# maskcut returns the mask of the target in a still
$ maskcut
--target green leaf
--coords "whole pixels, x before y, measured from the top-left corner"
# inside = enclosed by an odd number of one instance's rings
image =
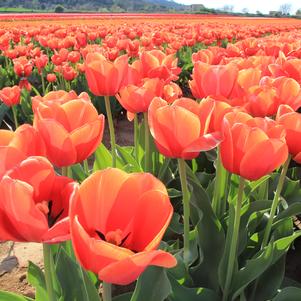
[[[3,301],[34,301],[33,299],[26,297],[18,295],[13,293],[2,291],[0,291],[0,300]]]
[[[169,278],[172,289],[172,293],[168,299],[168,300],[173,301],[182,301],[186,300],[193,301],[220,301],[220,299],[218,295],[213,291],[209,289],[205,288],[189,288],[182,285],[176,280],[171,276]]]
[[[128,165],[130,165],[132,172],[139,172],[143,171],[139,164],[128,149],[128,147],[122,147],[118,145],[116,145],[118,156],[120,160],[123,164],[122,164],[123,166]]]
[[[216,290],[218,289],[218,268],[225,246],[225,238],[223,229],[219,221],[213,211],[207,195],[202,186],[190,180],[190,186],[192,187],[191,198],[190,202],[191,202],[193,210],[192,219],[196,223],[198,239],[198,243],[201,253],[201,257],[198,264],[190,269],[193,277],[197,279],[197,284],[201,286]]]
[[[293,217],[291,216],[297,215],[301,213],[301,203],[293,203],[286,209],[281,212],[275,217],[274,222],[274,223],[281,220],[282,219],[284,219],[288,217]]]
[[[74,164],[76,165],[72,165],[71,168],[73,179],[74,179],[80,182],[84,181],[87,175],[85,173],[83,168],[81,164]]]
[[[101,144],[97,149],[95,153],[95,160],[93,168],[93,171],[101,170],[112,166],[112,156],[110,152],[105,146],[104,144]],[[122,167],[119,161],[117,159],[117,166],[115,167],[121,168],[123,168]]]
[[[6,114],[9,110],[9,107],[7,106],[3,103],[0,105],[0,127]]]
[[[256,293],[255,294],[253,300],[269,300],[275,296],[279,288],[280,288],[284,278],[285,268],[285,264],[286,256],[284,255],[276,262],[271,266],[258,278],[257,285]],[[254,288],[251,285],[251,290]],[[252,295],[253,291],[251,291],[251,295]]]
[[[292,287],[287,287],[279,292],[276,297],[271,300],[274,301],[300,301],[301,299],[301,290],[300,288]]]
[[[130,301],[162,301],[166,299],[170,295],[171,291],[171,286],[168,278],[166,274],[166,270],[164,268],[152,266],[146,269],[146,270],[138,279],[134,292]]]
[[[232,300],[235,300],[247,285],[256,279],[260,275],[270,266],[272,261],[273,247],[270,243],[259,256],[253,259],[248,260],[246,264],[242,269],[235,273],[232,282]]]
[[[27,275],[28,281],[36,290],[36,301],[45,301],[49,300],[48,297],[46,286],[45,278],[44,274],[40,268],[36,265],[30,261],[29,262],[29,267],[28,265]]]
[[[99,301],[100,298],[96,289],[94,285],[84,269],[80,267],[77,263],[68,256],[64,248],[60,248],[56,264],[56,274],[62,290],[62,296],[64,301]]]
[[[130,301],[133,293],[127,293],[120,295],[113,298],[113,301]]]

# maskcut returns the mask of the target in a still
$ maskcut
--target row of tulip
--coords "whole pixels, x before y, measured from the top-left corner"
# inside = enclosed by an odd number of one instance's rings
[[[293,241],[301,235],[301,231],[294,231],[292,217],[301,212],[299,175],[299,170],[292,162],[300,163],[301,145],[298,138],[301,134],[299,108],[301,104],[299,42],[300,31],[286,25],[276,25],[275,30],[278,34],[258,39],[250,38],[222,47],[213,46],[206,49],[185,46],[179,49],[177,58],[160,44],[146,49],[142,38],[138,39],[137,55],[123,54],[121,48],[112,56],[107,44],[111,36],[91,45],[70,44],[67,48],[50,46],[51,39],[43,40],[39,34],[48,32],[39,27],[34,35],[25,30],[20,32],[20,39],[11,40],[1,49],[3,54],[2,85],[12,84],[0,90],[1,114],[11,130],[0,130],[0,217],[0,240],[43,242],[44,260],[44,273],[31,262],[27,279],[36,289],[36,300],[100,300],[98,289],[102,291],[102,300],[147,300],[151,301],[210,300],[299,300],[301,292],[288,278],[284,280],[285,256]],[[113,96],[127,112],[128,119],[134,121],[134,147],[123,147],[116,145],[112,109]],[[98,102],[104,102],[111,141],[111,152],[102,143],[106,117],[97,111]],[[182,97],[183,79],[191,67],[192,71],[190,82],[191,97]],[[0,292],[1,300],[29,300],[6,292]],[[138,279],[135,288],[127,286],[125,294],[120,294],[116,285],[127,285]],[[68,68],[80,70],[81,76],[68,77]],[[15,34],[15,30],[2,31],[1,38]],[[70,27],[70,32],[76,33],[77,27]],[[62,28],[54,28],[54,32],[62,32]]]

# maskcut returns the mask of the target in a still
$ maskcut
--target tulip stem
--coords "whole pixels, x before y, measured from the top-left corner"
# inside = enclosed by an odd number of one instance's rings
[[[13,117],[16,130],[19,126],[17,116],[17,111],[15,106],[13,105],[12,107]]]
[[[148,122],[148,114],[147,112],[143,112],[144,116],[145,134],[145,172],[150,172],[150,134]]]
[[[273,221],[279,202],[280,196],[283,186],[284,182],[288,169],[291,160],[291,156],[289,156],[287,160],[283,166],[282,169],[277,186],[272,205],[267,225],[265,229],[264,235],[261,247],[262,250],[267,245],[270,235],[272,227]]]
[[[44,263],[45,279],[48,296],[49,297],[49,301],[56,301],[56,300],[53,281],[52,276],[52,258],[51,246],[47,244],[43,244],[43,249]]]
[[[112,162],[112,167],[116,167],[116,149],[115,134],[113,121],[111,109],[110,100],[109,96],[104,96],[105,102],[105,106],[108,120],[109,128],[111,143]]]
[[[229,174],[228,173],[224,168],[222,164],[219,150],[218,148],[216,163],[216,175],[213,195],[212,206],[215,213],[218,218],[222,217],[226,209],[226,196],[225,198],[226,190],[226,185],[228,178]]]
[[[134,121],[134,136],[135,152],[135,157],[137,162],[139,162],[139,123],[137,114],[135,114]]]
[[[102,295],[103,297],[103,301],[111,301],[112,299],[112,287],[110,283],[104,282],[103,283],[103,291]]]
[[[183,199],[184,222],[184,262],[187,266],[188,265],[190,257],[189,239],[190,227],[190,197],[187,183],[187,179],[185,161],[184,159],[179,158],[178,161],[179,172],[181,184]]]
[[[84,169],[85,172],[88,176],[89,174],[89,170],[88,159],[86,159],[83,161]]]
[[[272,205],[267,225],[265,229],[263,240],[261,246],[261,250],[265,248],[268,243],[272,227],[273,221],[278,205],[280,196],[283,186],[284,182],[288,169],[291,159],[291,158],[290,154],[287,160],[283,166],[282,169],[277,186]],[[252,290],[252,294],[250,300],[254,300],[258,285],[258,279],[257,279],[254,284]]]
[[[237,255],[237,251],[238,241],[240,223],[241,215],[241,211],[245,182],[244,178],[240,177],[239,184],[238,194],[236,202],[234,218],[234,221],[230,219],[229,223],[233,222],[234,223],[233,228],[233,232],[231,233],[228,232],[227,235],[231,235],[231,241],[228,261],[226,277],[225,285],[223,293],[223,301],[226,301],[228,298],[229,291],[233,276],[233,272],[236,259]],[[228,230],[230,228],[230,224],[229,226]]]
[[[45,91],[46,93],[45,86],[44,73],[42,69],[41,74],[41,78],[42,88],[43,96],[45,96]]]

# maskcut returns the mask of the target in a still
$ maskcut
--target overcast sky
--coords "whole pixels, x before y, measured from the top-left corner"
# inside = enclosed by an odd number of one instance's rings
[[[295,13],[297,9],[301,8],[301,0],[274,0],[270,1],[266,0],[174,0],[177,2],[185,4],[202,4],[209,8],[221,8],[226,5],[234,5],[234,11],[240,11],[244,8],[247,8],[251,12],[255,12],[258,10],[265,13],[271,10],[278,10],[281,4],[290,3],[292,7],[291,13]]]

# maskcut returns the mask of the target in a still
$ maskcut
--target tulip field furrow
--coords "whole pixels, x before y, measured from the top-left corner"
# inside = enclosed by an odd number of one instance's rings
[[[287,255],[294,245],[297,253],[301,232],[294,224],[301,214],[300,164],[301,160],[301,20],[289,18],[238,18],[227,16],[216,16],[152,14],[2,14],[0,19],[0,244],[6,241],[43,244],[44,268],[28,263],[28,282],[36,290],[35,299],[24,297],[14,290],[2,291],[0,278],[0,301],[20,300],[53,301],[180,301],[187,300],[258,301],[301,300],[301,280],[289,273]],[[133,145],[118,145],[116,131],[123,133],[117,123],[120,119],[133,124]]]

